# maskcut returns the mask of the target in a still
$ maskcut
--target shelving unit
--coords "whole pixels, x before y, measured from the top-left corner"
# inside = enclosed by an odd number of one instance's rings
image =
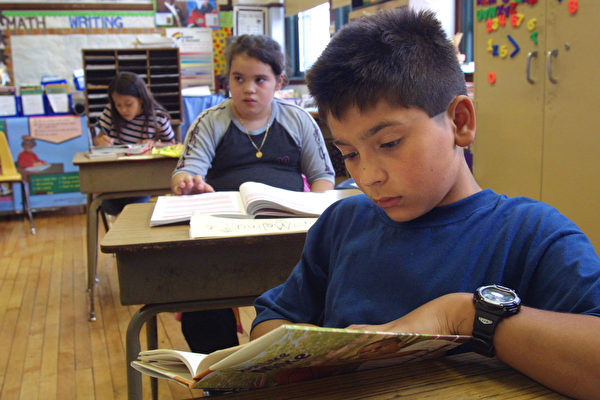
[[[82,49],[82,56],[85,79],[85,100],[86,112],[89,126],[95,126],[97,121],[108,101],[108,86],[113,77],[118,73],[125,71],[136,73],[144,80],[157,101],[168,111],[173,125],[179,125],[182,120],[182,109],[180,67],[180,57],[178,48],[162,48],[142,49],[136,48],[134,49]]]

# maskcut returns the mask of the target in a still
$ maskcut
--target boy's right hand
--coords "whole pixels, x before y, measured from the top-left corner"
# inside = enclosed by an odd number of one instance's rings
[[[205,182],[203,178],[199,175],[192,176],[187,173],[180,173],[172,177],[171,186],[172,193],[176,195],[184,195],[211,192],[215,191],[212,186]]]

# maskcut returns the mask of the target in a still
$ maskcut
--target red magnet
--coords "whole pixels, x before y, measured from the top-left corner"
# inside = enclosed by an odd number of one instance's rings
[[[496,81],[496,76],[495,72],[490,72],[488,75],[488,82],[493,85]]]
[[[568,9],[569,13],[574,14],[578,11],[578,0],[569,0],[568,5]]]

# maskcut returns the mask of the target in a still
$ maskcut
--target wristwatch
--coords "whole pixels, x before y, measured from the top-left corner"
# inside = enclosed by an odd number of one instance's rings
[[[480,287],[475,291],[473,299],[476,310],[472,335],[472,347],[473,351],[492,358],[495,354],[495,349],[493,343],[493,339],[495,330],[500,321],[504,318],[518,313],[521,305],[521,300],[515,291],[506,287],[498,285],[490,285]]]

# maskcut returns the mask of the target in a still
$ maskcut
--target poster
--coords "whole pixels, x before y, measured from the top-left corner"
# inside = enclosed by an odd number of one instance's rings
[[[185,88],[199,86],[207,86],[214,90],[213,46],[212,33],[212,29],[206,28],[166,28],[166,36],[174,38],[180,52],[180,60],[181,88]]]
[[[155,25],[160,26],[189,27],[219,27],[219,16],[218,7],[215,0],[155,0]]]

